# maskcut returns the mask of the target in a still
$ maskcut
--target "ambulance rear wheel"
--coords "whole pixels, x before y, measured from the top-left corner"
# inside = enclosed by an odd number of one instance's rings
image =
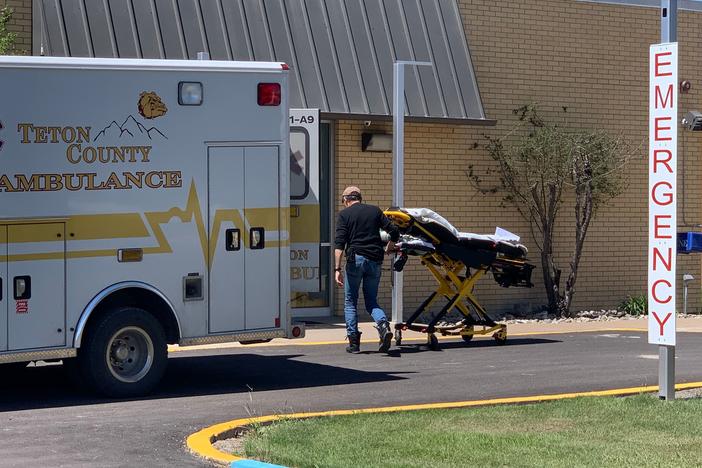
[[[91,329],[79,352],[79,363],[81,376],[94,390],[106,396],[119,398],[139,396],[147,394],[158,384],[165,372],[167,360],[167,345],[163,328],[153,316],[142,309],[130,307],[120,307],[112,310],[100,318]]]

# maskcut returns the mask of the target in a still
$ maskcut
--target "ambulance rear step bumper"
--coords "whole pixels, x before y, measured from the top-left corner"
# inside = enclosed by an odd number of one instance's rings
[[[265,342],[277,338],[288,338],[295,339],[304,337],[305,331],[304,325],[295,323],[291,327],[289,334],[283,329],[255,331],[249,331],[237,333],[218,335],[214,335],[192,338],[185,338],[180,340],[179,346],[203,345],[234,342],[250,343],[255,342]]]
[[[77,350],[74,348],[63,348],[59,349],[47,349],[31,351],[11,352],[4,354],[0,354],[0,364],[19,362],[39,361],[50,360],[57,360],[67,358],[72,358],[77,356]]]

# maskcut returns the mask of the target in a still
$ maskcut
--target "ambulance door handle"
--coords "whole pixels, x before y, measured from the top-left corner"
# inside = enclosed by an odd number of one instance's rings
[[[16,300],[31,299],[31,276],[19,276],[14,278],[14,299]]]
[[[225,251],[236,251],[240,250],[241,246],[240,233],[240,229],[227,229],[225,232]]]
[[[264,249],[265,245],[265,229],[262,227],[255,227],[250,229],[250,233],[249,237],[250,241],[250,248],[253,250]]]

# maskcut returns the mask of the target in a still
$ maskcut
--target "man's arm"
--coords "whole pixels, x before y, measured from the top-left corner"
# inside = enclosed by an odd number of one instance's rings
[[[398,229],[381,211],[381,228],[390,235],[390,240],[387,244],[385,250],[386,253],[389,254],[395,251],[395,243],[399,240],[400,234]]]
[[[348,231],[345,219],[339,214],[336,221],[335,244],[334,256],[335,278],[337,285],[343,286],[343,276],[341,268],[342,256],[348,240]]]
[[[340,270],[341,268],[341,259],[343,252],[343,250],[337,248],[334,252],[335,254],[335,260],[334,264],[335,266],[335,270]]]

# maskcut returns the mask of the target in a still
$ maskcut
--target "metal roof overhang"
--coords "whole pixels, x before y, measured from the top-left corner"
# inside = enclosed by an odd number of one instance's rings
[[[212,60],[279,61],[288,63],[291,71],[290,92],[291,107],[318,108],[326,119],[390,120],[392,109],[392,65],[394,60],[430,61],[434,67],[408,67],[405,78],[406,120],[418,122],[494,125],[495,121],[485,117],[461,17],[456,0],[139,0],[33,0],[33,42],[35,55],[95,57],[195,59],[198,52],[208,52]]]

